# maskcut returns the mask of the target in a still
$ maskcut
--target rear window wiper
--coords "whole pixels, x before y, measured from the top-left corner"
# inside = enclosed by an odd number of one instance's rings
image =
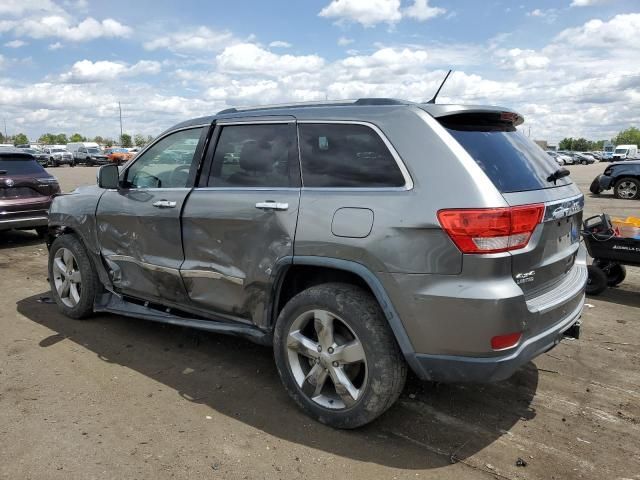
[[[547,177],[547,181],[549,182],[553,182],[555,186],[557,180],[558,180],[569,175],[570,171],[564,168],[560,168]]]
[[[0,175],[4,175],[7,174],[7,170],[0,170]]]

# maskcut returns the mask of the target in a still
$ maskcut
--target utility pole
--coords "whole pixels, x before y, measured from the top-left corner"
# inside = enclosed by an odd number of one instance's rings
[[[6,140],[7,135],[6,118],[2,119],[4,120],[4,136]]]
[[[123,129],[122,126],[122,115],[121,104],[122,103],[118,102],[119,110],[120,128],[120,142],[122,142]]]

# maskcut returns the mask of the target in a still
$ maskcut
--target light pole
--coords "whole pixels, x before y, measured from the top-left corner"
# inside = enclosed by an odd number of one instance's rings
[[[123,129],[122,126],[122,115],[121,104],[122,103],[118,102],[119,110],[120,129],[120,142],[122,142]]]

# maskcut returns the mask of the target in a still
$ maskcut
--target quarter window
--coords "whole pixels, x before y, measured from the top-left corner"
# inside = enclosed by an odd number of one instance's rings
[[[173,133],[163,138],[151,147],[128,168],[126,176],[126,187],[131,188],[183,188],[188,186],[189,173],[193,163],[195,151],[203,128],[194,128]]]
[[[299,168],[295,124],[239,125],[222,127],[214,155],[212,168],[207,185],[215,187],[294,187],[299,186]]]
[[[401,187],[405,185],[405,180],[393,156],[379,135],[371,127],[355,124],[299,124],[302,173],[304,187],[335,187],[360,188]]]

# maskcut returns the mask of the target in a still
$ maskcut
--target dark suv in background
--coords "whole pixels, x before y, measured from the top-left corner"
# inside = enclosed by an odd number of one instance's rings
[[[48,210],[54,195],[61,192],[56,178],[46,172],[31,154],[22,149],[0,147],[0,231],[12,229],[35,229],[41,237],[47,232],[48,218]]]
[[[632,160],[612,164],[606,167],[602,175],[598,175],[593,181],[590,187],[591,194],[599,194],[604,191],[612,189],[616,198],[625,199],[640,199],[640,160]]]
[[[579,238],[584,197],[563,170],[541,149],[515,128],[524,121],[519,114],[500,107],[421,104],[391,99],[364,99],[334,103],[226,110],[214,116],[190,120],[167,130],[120,171],[114,164],[101,167],[98,184],[55,199],[50,210],[49,277],[54,299],[63,313],[72,318],[85,318],[97,310],[246,337],[273,347],[277,367],[287,392],[311,416],[334,427],[354,428],[374,419],[392,405],[402,391],[408,367],[424,380],[485,382],[505,379],[531,359],[555,346],[567,331],[577,333],[587,275],[585,253]]]

